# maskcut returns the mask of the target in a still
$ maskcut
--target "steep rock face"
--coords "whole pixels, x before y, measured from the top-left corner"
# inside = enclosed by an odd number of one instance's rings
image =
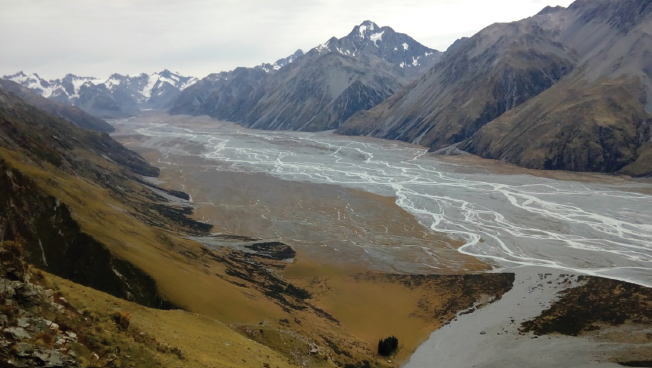
[[[97,240],[81,231],[78,224],[71,216],[70,209],[56,198],[43,193],[34,182],[17,170],[12,169],[6,162],[0,160],[0,188],[5,188],[0,195],[0,208],[4,209],[0,222],[3,227],[2,231],[7,238],[12,239],[19,235],[25,239],[25,258],[28,263],[35,265],[39,268],[73,281],[146,306],[169,309],[174,306],[157,295],[155,282],[145,273],[131,264],[114,256]]]
[[[460,141],[472,135],[482,126],[548,88],[573,69],[576,57],[571,50],[552,40],[549,32],[532,23],[494,24],[476,35],[453,46],[437,65],[416,81],[382,104],[371,110],[354,116],[338,129],[339,134],[368,135],[391,139],[398,139],[435,148],[443,147]]]
[[[171,113],[206,114],[215,118],[233,121],[245,126],[261,129],[288,130],[306,130],[310,131],[334,129],[355,112],[373,107],[392,94],[438,60],[440,53],[420,44],[408,36],[397,32],[388,27],[380,27],[366,20],[341,39],[333,38],[306,53],[296,53],[288,58],[277,61],[274,65],[266,64],[253,68],[239,68],[233,71],[210,75],[182,93],[172,104]]]
[[[0,193],[0,232],[5,239],[17,239],[20,235],[25,241],[25,251],[27,260],[43,269],[82,284],[153,307],[171,307],[157,293],[155,282],[145,273],[131,264],[112,255],[106,247],[91,236],[83,232],[67,204],[46,192],[41,185],[44,181],[47,188],[61,188],[61,177],[67,175],[114,193],[117,197],[131,196],[133,192],[126,189],[125,182],[139,179],[135,173],[152,176],[158,174],[158,169],[151,166],[138,155],[126,149],[106,134],[79,129],[72,124],[25,103],[13,95],[0,90]],[[95,198],[85,195],[84,200],[91,204]],[[20,163],[16,168],[16,156]]]
[[[418,80],[373,109],[356,114],[337,130],[343,134],[360,134],[407,141],[428,146],[434,150],[458,143],[458,147],[485,157],[499,159],[533,168],[583,171],[620,172],[635,175],[650,175],[652,171],[649,123],[652,60],[648,57],[652,49],[652,1],[637,2],[618,0],[608,2],[579,0],[567,8],[546,8],[536,16],[508,24],[495,24],[451,47],[439,63]]]
[[[57,102],[51,99],[47,99],[16,83],[8,80],[0,80],[0,88],[12,93],[24,101],[56,116],[59,116],[82,128],[102,132],[113,132],[114,128],[103,120],[87,113],[76,107]]]

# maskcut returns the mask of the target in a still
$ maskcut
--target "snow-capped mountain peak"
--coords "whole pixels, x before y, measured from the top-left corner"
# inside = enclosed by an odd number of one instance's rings
[[[17,74],[11,75],[3,77],[3,79],[11,80],[28,88],[44,96],[45,97],[49,97],[52,93],[52,88],[51,84],[47,81],[43,79],[36,73],[27,74],[20,70]]]
[[[352,34],[357,33],[358,37],[363,38],[369,39],[372,35],[377,33],[377,32],[380,28],[377,24],[371,21],[367,20],[363,22],[360,25],[356,26],[352,32]]]
[[[431,66],[438,60],[441,52],[424,46],[407,35],[396,32],[388,26],[380,27],[374,22],[367,20],[360,24],[356,25],[348,35],[339,39],[334,37],[312,49],[319,54],[334,52],[351,57],[355,57],[365,54],[373,54],[401,68],[417,74]]]
[[[108,104],[112,107],[101,107],[112,111],[117,110],[124,110],[125,114],[135,113],[140,107],[147,108],[162,108],[183,90],[196,82],[197,78],[184,76],[166,69],[162,71],[149,74],[143,73],[133,76],[114,73],[107,79],[99,79],[91,77],[82,77],[72,74],[67,74],[64,78],[47,81],[39,77],[37,73],[27,74],[22,71],[13,75],[4,76],[3,78],[14,81],[47,98],[74,105],[93,113],[109,117],[102,112],[98,113],[94,105],[100,104],[104,105]],[[93,106],[85,106],[92,103]]]

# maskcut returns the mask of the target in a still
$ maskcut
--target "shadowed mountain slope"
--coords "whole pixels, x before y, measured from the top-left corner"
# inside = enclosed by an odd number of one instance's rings
[[[43,97],[34,92],[29,89],[9,80],[0,80],[0,88],[15,95],[24,101],[56,116],[59,116],[69,121],[82,128],[102,132],[113,132],[114,128],[103,120],[99,118],[89,114],[78,108],[67,104],[54,101]]]

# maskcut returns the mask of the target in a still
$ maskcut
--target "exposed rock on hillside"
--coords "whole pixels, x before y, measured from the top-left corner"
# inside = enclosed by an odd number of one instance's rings
[[[131,216],[161,228],[169,228],[196,234],[205,234],[212,226],[187,219],[187,210],[180,213],[165,204],[166,199],[143,187],[139,175],[158,175],[158,170],[150,165],[137,154],[125,148],[106,134],[81,129],[66,121],[26,104],[14,96],[0,90],[0,192],[0,228],[8,240],[20,235],[25,239],[25,254],[29,262],[45,270],[74,281],[144,305],[168,309],[171,304],[159,296],[156,282],[139,268],[110,252],[105,245],[81,229],[80,222],[87,221],[87,217],[74,213],[69,202],[78,203],[88,209],[97,226],[104,228],[113,226],[105,211],[92,209],[105,204],[95,196],[78,188],[82,184],[101,189],[109,196],[130,205]]]
[[[0,309],[0,358],[4,367],[82,367],[74,351],[71,351],[71,345],[78,342],[75,332],[62,330],[59,325],[52,320],[45,319],[42,315],[49,314],[51,319],[65,312],[64,306],[54,301],[54,290],[47,290],[41,286],[30,283],[30,276],[27,270],[27,265],[22,261],[20,244],[11,241],[0,243],[0,298],[2,302]]]

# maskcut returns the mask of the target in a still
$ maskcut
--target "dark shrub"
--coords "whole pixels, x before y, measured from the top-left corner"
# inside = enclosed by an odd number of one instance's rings
[[[378,347],[378,354],[382,356],[389,356],[395,352],[398,347],[398,340],[395,336],[391,336],[384,339],[379,340]]]

